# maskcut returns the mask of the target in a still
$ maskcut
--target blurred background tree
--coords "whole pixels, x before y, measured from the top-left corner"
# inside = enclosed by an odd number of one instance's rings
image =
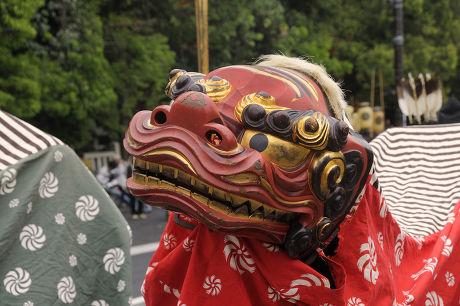
[[[138,110],[152,108],[159,103],[168,103],[163,91],[171,68],[181,68],[192,71],[197,70],[194,0],[108,0],[88,1],[66,0],[3,0],[0,7],[0,107],[35,124],[65,141],[78,151],[92,149],[94,139],[121,140],[129,119]],[[301,56],[323,65],[334,78],[342,82],[348,101],[369,101],[372,69],[383,71],[387,114],[391,118],[395,110],[393,33],[394,11],[388,0],[367,1],[321,0],[239,0],[223,1],[209,0],[209,49],[211,70],[224,65],[252,63],[260,54],[281,53],[291,56]],[[460,96],[460,63],[460,18],[460,3],[456,0],[431,1],[425,0],[404,0],[404,71],[415,74],[428,72],[442,79],[445,96],[452,94]]]

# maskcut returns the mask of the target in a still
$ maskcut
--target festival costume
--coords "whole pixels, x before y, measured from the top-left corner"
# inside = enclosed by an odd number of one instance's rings
[[[121,213],[73,150],[58,139],[5,112],[0,112],[0,202],[0,305],[47,305],[129,305],[131,300],[131,260],[129,255],[131,230]]]
[[[305,61],[278,56],[267,56],[258,65],[224,67],[204,75],[173,69],[166,91],[173,102],[150,111],[141,111],[133,117],[124,142],[125,148],[134,158],[133,177],[127,182],[130,191],[147,203],[182,213],[171,217],[161,241],[148,269],[144,286],[146,304],[151,305],[270,305],[274,304],[327,305],[385,305],[432,301],[433,305],[457,300],[454,245],[458,236],[457,206],[443,231],[432,236],[416,240],[404,234],[387,211],[385,201],[379,194],[377,181],[369,175],[373,157],[370,147],[359,135],[349,130],[344,113],[343,93],[322,68]]]

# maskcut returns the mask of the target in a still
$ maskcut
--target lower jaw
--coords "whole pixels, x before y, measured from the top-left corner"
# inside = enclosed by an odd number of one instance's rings
[[[187,198],[173,191],[165,189],[147,189],[143,186],[135,183],[129,179],[127,184],[132,194],[140,198],[147,204],[173,211],[181,212],[204,223],[214,230],[238,235],[243,237],[254,238],[262,241],[282,244],[284,242],[289,226],[288,224],[269,222],[264,221],[257,218],[253,218],[246,216],[230,216],[218,210],[208,207],[196,199],[191,198]]]

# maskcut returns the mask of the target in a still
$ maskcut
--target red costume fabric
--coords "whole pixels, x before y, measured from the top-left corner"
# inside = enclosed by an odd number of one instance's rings
[[[412,237],[404,233],[388,211],[385,200],[371,183],[370,176],[363,196],[341,225],[337,250],[333,257],[322,256],[329,266],[336,288],[331,290],[329,280],[301,261],[290,258],[279,246],[210,230],[207,226],[182,215],[180,220],[197,225],[193,230],[177,225],[171,217],[157,249],[149,265],[142,290],[147,305],[293,305],[400,305],[460,305],[460,252],[458,248],[460,233],[460,201],[448,216],[444,229],[430,236]]]

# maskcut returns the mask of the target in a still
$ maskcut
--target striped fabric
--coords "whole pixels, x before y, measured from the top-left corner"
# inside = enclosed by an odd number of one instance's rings
[[[28,156],[51,146],[64,144],[60,140],[40,130],[18,118],[0,110],[0,171],[5,169],[20,160]]]
[[[374,170],[377,176],[385,198],[390,211],[401,227],[409,234],[415,236],[425,236],[441,230],[444,226],[454,206],[460,199],[460,124],[417,126],[389,129],[382,133],[371,142],[374,153]]]

